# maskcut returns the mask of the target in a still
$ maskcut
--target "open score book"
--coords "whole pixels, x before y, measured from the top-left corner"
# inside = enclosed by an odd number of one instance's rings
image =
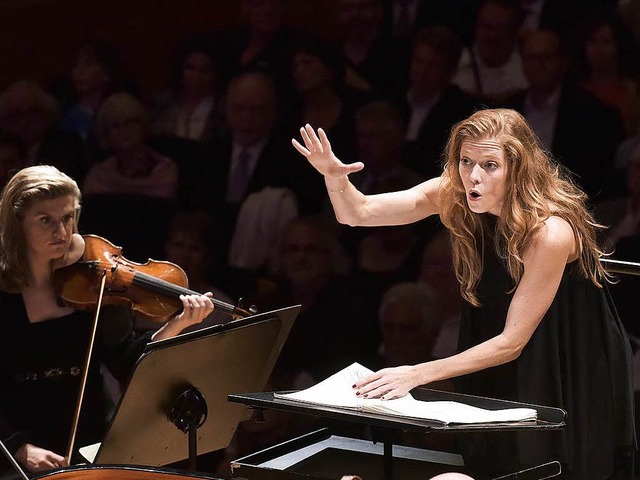
[[[343,408],[372,413],[429,420],[449,424],[499,423],[514,422],[528,422],[537,420],[537,410],[529,408],[519,408],[495,410],[488,410],[453,401],[422,401],[414,399],[410,394],[400,398],[389,400],[358,398],[352,386],[358,379],[374,373],[356,362],[317,384],[304,390],[287,394],[274,393],[275,398]]]

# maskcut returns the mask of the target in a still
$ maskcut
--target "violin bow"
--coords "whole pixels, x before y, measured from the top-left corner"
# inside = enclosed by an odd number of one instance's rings
[[[97,330],[98,320],[101,308],[106,281],[106,269],[103,273],[100,288],[97,306],[94,317],[91,335],[88,348],[78,397],[73,420],[66,457],[65,457],[69,465],[71,465],[71,460],[74,448],[75,439],[84,395],[85,388],[87,383],[89,366],[91,359]]]
[[[9,461],[14,469],[19,475],[21,479],[26,480],[30,480],[28,476],[9,451],[4,443],[0,439],[0,449],[5,456]]]

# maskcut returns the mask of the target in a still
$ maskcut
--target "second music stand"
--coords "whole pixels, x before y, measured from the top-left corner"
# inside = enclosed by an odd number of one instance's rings
[[[224,324],[216,325],[161,341],[150,343],[138,362],[119,403],[102,443],[80,449],[81,455],[91,463],[162,466],[189,458],[191,470],[196,470],[196,456],[227,447],[240,421],[250,418],[251,412],[244,407],[227,402],[228,393],[259,391],[264,388],[300,308],[294,306],[255,315]]]

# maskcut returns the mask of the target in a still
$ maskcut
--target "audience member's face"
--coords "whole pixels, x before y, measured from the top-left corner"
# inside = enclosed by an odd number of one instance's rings
[[[274,90],[261,77],[248,76],[237,80],[229,87],[227,102],[227,120],[235,141],[246,146],[259,142],[268,137],[275,125],[277,110],[277,101]]]
[[[549,32],[534,32],[529,35],[522,45],[522,50],[523,70],[529,82],[531,89],[535,91],[551,91],[557,87],[561,82],[564,75],[565,65],[563,58],[559,51],[560,47],[557,37],[553,34]]]
[[[182,87],[185,93],[197,96],[204,96],[209,95],[215,90],[216,76],[216,69],[213,61],[211,57],[205,53],[201,52],[192,52],[187,55],[183,64],[182,73]]]
[[[282,0],[244,0],[243,7],[243,11],[247,19],[249,25],[256,31],[269,34],[278,30],[283,25],[284,9]]]
[[[87,51],[79,54],[73,67],[71,73],[71,78],[77,93],[81,95],[90,93],[99,92],[105,90],[110,82],[110,78],[104,66],[98,60],[95,55]]]
[[[331,270],[329,251],[320,232],[308,225],[301,224],[293,226],[286,232],[282,245],[282,269],[284,277],[295,286],[316,285],[322,284],[328,280]]]
[[[370,36],[372,32],[378,32],[383,16],[383,8],[380,0],[339,0],[337,15],[337,22],[338,28],[343,38],[352,38],[356,39]]]
[[[511,11],[495,4],[486,4],[478,13],[476,24],[476,41],[480,55],[486,64],[493,66],[498,66],[506,62],[514,49],[516,44],[518,27],[517,20]]]
[[[589,39],[586,46],[586,56],[587,62],[590,68],[597,71],[603,71],[601,70],[611,71],[616,68],[617,60],[617,47],[615,38],[612,30],[609,25],[603,25],[595,30]]]
[[[411,89],[415,92],[424,92],[425,95],[434,95],[442,91],[445,87],[449,85],[453,72],[447,61],[446,55],[435,50],[430,45],[424,44],[419,44],[414,50],[412,56],[410,70],[410,83]]]
[[[169,234],[165,247],[165,254],[167,260],[176,264],[184,269],[188,277],[193,278],[200,278],[208,266],[210,258],[209,250],[201,238],[193,232],[186,230],[176,230]]]
[[[427,325],[420,311],[415,306],[399,303],[390,304],[385,310],[380,321],[381,333],[385,357],[389,366],[410,365],[423,362],[428,360],[439,329],[439,325],[435,318],[432,325]]]
[[[16,90],[7,95],[4,114],[0,120],[0,126],[10,132],[18,136],[28,147],[33,146],[41,142],[50,126],[51,122],[50,116],[38,102],[31,93],[25,90]]]
[[[333,82],[333,75],[331,71],[322,61],[312,54],[304,52],[300,52],[294,55],[292,63],[292,76],[297,90],[301,93],[305,93],[314,92]]]
[[[120,117],[114,117],[105,123],[105,127],[109,146],[115,151],[129,151],[134,150],[144,145],[144,129],[141,119],[134,116],[124,116]]]
[[[403,139],[402,134],[399,128],[394,128],[383,120],[370,119],[359,119],[356,123],[356,134],[358,157],[361,161],[365,162],[369,168],[375,168],[379,166],[386,165],[396,160],[400,161],[399,154],[401,151]]]

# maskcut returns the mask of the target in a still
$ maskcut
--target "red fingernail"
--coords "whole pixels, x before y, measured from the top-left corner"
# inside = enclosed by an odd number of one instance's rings
[[[363,397],[366,398],[369,396],[366,394],[364,394]]]
[[[356,385],[354,384],[353,383],[352,388],[356,388]]]

